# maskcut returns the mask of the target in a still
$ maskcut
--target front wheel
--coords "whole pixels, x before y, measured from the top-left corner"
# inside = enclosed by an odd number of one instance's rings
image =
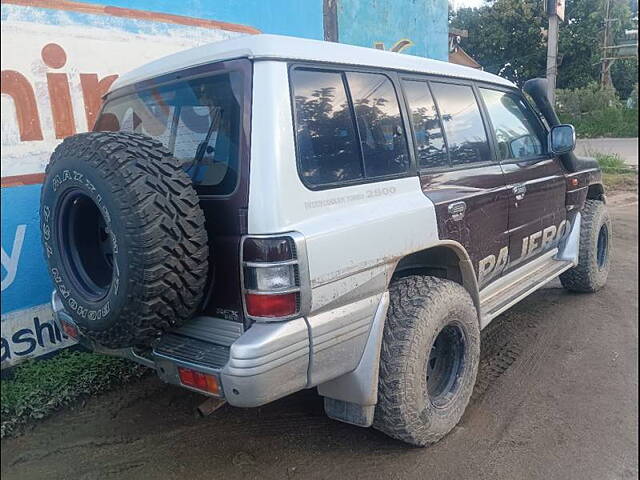
[[[595,292],[601,289],[606,283],[610,267],[610,255],[612,231],[611,220],[606,206],[602,201],[592,200],[587,200],[582,211],[578,265],[560,275],[561,284],[568,290],[578,292]]]
[[[407,276],[397,280],[390,287],[391,300],[384,332],[381,352],[378,397],[374,421],[374,427],[395,438],[414,445],[421,446],[437,442],[457,425],[470,399],[477,374],[480,351],[480,333],[476,309],[468,292],[460,285],[448,280],[425,276]]]

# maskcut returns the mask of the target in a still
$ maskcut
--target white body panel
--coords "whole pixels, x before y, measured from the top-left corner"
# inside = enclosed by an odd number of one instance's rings
[[[403,256],[439,243],[434,205],[422,192],[417,176],[323,190],[310,190],[303,185],[297,171],[293,119],[286,62],[264,61],[254,64],[250,186],[248,216],[248,234],[255,235],[296,231],[305,236],[311,287],[311,311],[307,318],[311,335],[312,350],[309,385],[314,385],[354,369],[360,358],[369,333],[371,322],[382,295],[386,290],[397,261]],[[336,355],[336,351],[349,351],[348,355]]]

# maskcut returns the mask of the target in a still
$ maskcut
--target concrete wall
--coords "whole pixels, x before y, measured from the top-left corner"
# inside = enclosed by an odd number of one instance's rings
[[[51,289],[40,246],[38,210],[39,194],[44,168],[53,149],[64,137],[90,129],[100,105],[100,98],[119,74],[158,57],[196,46],[236,36],[264,32],[320,39],[324,37],[323,0],[236,0],[232,1],[172,0],[114,0],[94,3],[65,0],[1,0],[1,65],[2,73],[1,122],[2,228],[1,232],[2,276],[2,368],[28,357],[42,354],[70,343],[53,323],[48,303]],[[400,50],[406,53],[447,59],[447,0],[380,0],[374,1],[338,0],[337,17],[339,41],[365,46]]]

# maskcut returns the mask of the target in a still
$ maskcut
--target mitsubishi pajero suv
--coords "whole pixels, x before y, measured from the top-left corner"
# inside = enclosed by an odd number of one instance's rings
[[[557,276],[568,290],[593,293],[606,284],[612,230],[598,164],[574,155],[574,127],[560,123],[545,94],[545,80],[535,78],[524,84],[528,97],[506,79],[485,72],[428,59],[348,45],[257,34],[212,44],[157,60],[117,79],[107,96],[93,131],[66,138],[51,156],[41,196],[41,232],[49,272],[54,283],[53,308],[65,331],[95,351],[127,357],[152,367],[163,380],[244,407],[256,407],[303,389],[317,388],[329,417],[364,427],[372,426],[404,442],[422,446],[439,440],[458,423],[471,397],[479,362],[481,330],[505,310]]]

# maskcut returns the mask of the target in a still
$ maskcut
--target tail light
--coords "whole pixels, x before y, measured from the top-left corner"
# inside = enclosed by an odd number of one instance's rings
[[[306,251],[303,237],[299,234],[288,234],[280,236],[268,236],[244,237],[242,245],[242,279],[243,297],[246,315],[250,318],[259,321],[274,321],[287,319],[306,314],[310,303],[308,283],[308,272],[306,264]]]
[[[214,375],[183,367],[178,367],[178,370],[180,381],[183,385],[197,389],[220,397],[222,394],[218,377]]]

